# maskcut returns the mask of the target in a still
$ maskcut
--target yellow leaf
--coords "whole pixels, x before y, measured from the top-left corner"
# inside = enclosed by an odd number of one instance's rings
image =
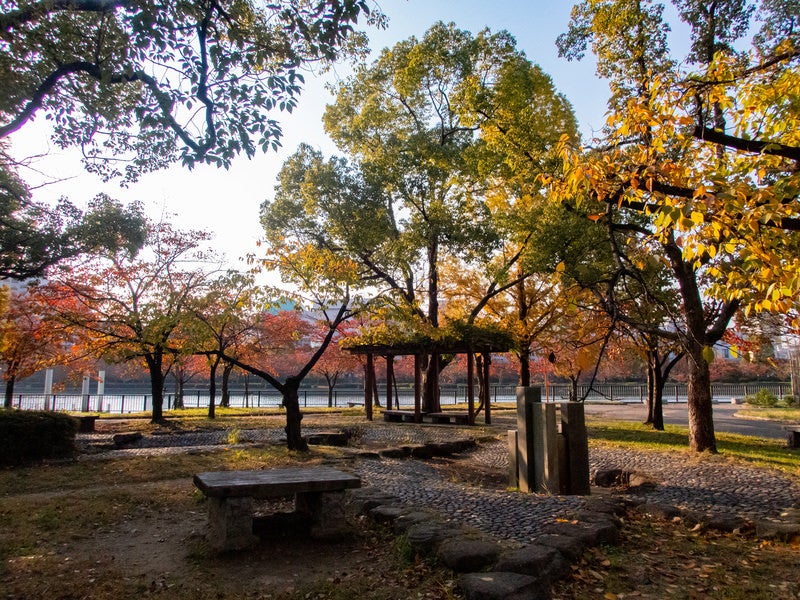
[[[709,364],[713,362],[715,357],[714,350],[710,346],[706,346],[703,348],[702,355],[703,359]]]
[[[555,269],[556,273],[563,273],[565,270],[565,264],[562,260],[556,267]]]

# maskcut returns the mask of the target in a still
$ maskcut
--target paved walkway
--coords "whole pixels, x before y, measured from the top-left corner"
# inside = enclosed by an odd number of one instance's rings
[[[736,514],[752,519],[777,516],[787,508],[800,505],[800,480],[777,472],[735,464],[720,455],[689,458],[683,453],[643,452],[593,447],[590,451],[590,470],[616,468],[643,473],[656,482],[656,487],[645,496],[648,501],[668,503],[682,508],[720,514]],[[454,482],[448,471],[439,467],[436,462],[405,459],[355,459],[353,468],[362,478],[364,485],[376,486],[410,504],[438,510],[458,522],[476,527],[501,539],[525,543],[546,523],[569,514],[582,505],[582,498],[515,493],[466,485]],[[398,446],[473,437],[478,429],[374,423],[363,429],[362,444]],[[226,431],[145,436],[133,449],[108,451],[96,456],[106,457],[175,452],[198,451],[227,442]],[[465,458],[505,473],[508,469],[507,446],[502,433],[506,428],[502,422],[494,429],[495,441],[485,441]],[[240,431],[239,442],[278,441],[283,433],[279,428]],[[99,440],[103,436],[81,436],[82,441]],[[307,426],[305,433],[324,430]]]

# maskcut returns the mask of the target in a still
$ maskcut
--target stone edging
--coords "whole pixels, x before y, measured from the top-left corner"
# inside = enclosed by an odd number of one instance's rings
[[[732,533],[754,533],[758,538],[789,541],[800,535],[800,508],[788,509],[777,519],[763,519],[751,522],[737,515],[711,514],[685,510],[666,504],[649,503],[623,496],[607,494],[586,497],[582,508],[576,511],[570,520],[558,520],[545,526],[541,534],[532,539],[531,543],[520,547],[498,542],[483,532],[447,520],[435,510],[416,508],[399,502],[396,498],[377,489],[369,487],[350,491],[348,501],[353,511],[389,528],[398,536],[404,536],[410,547],[421,556],[433,558],[459,575],[459,586],[466,600],[549,600],[551,584],[569,574],[573,563],[577,562],[587,549],[601,545],[615,545],[619,543],[621,518],[630,507],[642,514],[664,520],[682,519],[690,525]]]
[[[420,555],[431,557],[460,575],[459,584],[467,600],[513,600],[517,599],[544,600],[550,598],[550,585],[570,572],[572,563],[581,557],[586,549],[602,544],[616,544],[619,539],[620,516],[626,509],[626,501],[617,498],[587,497],[583,509],[576,513],[573,520],[560,520],[547,525],[542,533],[528,545],[519,547],[499,543],[482,532],[446,520],[436,511],[416,508],[401,504],[393,497],[373,488],[364,488],[349,492],[349,501],[354,511],[390,528],[398,535],[403,535],[412,549]]]

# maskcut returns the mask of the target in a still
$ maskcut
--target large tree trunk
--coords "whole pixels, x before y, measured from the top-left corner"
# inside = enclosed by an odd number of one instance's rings
[[[149,372],[151,382],[152,404],[152,411],[151,422],[156,423],[161,423],[164,421],[163,408],[164,397],[163,396],[164,382],[165,378],[162,370],[163,354],[156,352],[145,357]]]
[[[717,452],[714,428],[709,365],[703,356],[702,348],[696,348],[695,351],[687,353],[689,370],[688,385],[688,409],[689,439],[690,449],[699,452]]]
[[[301,429],[302,414],[300,410],[298,391],[299,390],[300,380],[296,378],[289,377],[283,385],[282,394],[284,408],[286,409],[286,417],[287,423],[285,429],[287,437],[287,446],[289,450],[302,451],[307,451],[308,447],[307,442],[303,439]]]
[[[441,412],[441,406],[439,394],[439,380],[440,368],[438,355],[423,355],[422,376],[422,411],[426,413],[433,412]]]
[[[15,383],[15,377],[12,375],[6,379],[5,393],[4,404],[4,408],[9,409],[13,408],[13,395]]]
[[[526,387],[530,386],[531,379],[530,364],[530,351],[529,346],[524,348],[515,354],[519,363],[519,385]]]

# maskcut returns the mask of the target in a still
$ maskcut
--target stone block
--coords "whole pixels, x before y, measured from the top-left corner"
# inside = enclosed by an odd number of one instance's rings
[[[500,553],[500,547],[497,543],[487,540],[462,537],[446,539],[441,543],[436,551],[437,558],[445,565],[454,571],[463,573],[483,570],[495,563]]]
[[[552,582],[562,577],[570,571],[570,564],[559,551],[549,546],[534,544],[503,554],[493,569],[502,572],[511,572],[534,576],[544,581]]]
[[[550,600],[551,596],[547,585],[535,577],[516,573],[500,572],[489,572],[485,573],[472,573],[460,576],[459,585],[464,594],[465,600]]]
[[[209,526],[208,535],[209,543],[213,551],[222,551],[239,550],[251,546],[259,540],[253,533],[253,499],[248,497],[236,498],[221,498],[213,497],[208,499],[209,504],[208,521]]]

